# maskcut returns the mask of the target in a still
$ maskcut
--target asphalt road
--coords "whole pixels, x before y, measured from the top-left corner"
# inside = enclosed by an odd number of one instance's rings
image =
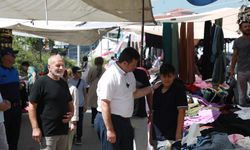
[[[91,115],[90,111],[87,111],[85,114],[83,122],[83,144],[81,145],[73,145],[73,146],[72,150],[100,150],[100,143],[98,139],[97,135],[93,127],[91,127],[90,118],[91,120]],[[31,128],[27,113],[25,113],[24,115],[23,113],[22,119],[21,132],[19,141],[18,150],[39,150],[39,145],[32,139],[31,134]]]

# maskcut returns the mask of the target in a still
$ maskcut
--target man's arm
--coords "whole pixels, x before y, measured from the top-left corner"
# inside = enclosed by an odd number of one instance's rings
[[[40,142],[42,135],[42,134],[37,121],[36,111],[37,107],[37,104],[33,102],[29,102],[28,113],[29,114],[29,118],[32,128],[32,136],[35,141]]]
[[[151,93],[154,89],[150,86],[147,87],[138,89],[135,89],[137,90],[133,93],[134,99],[135,99],[146,96],[147,94]]]
[[[237,49],[235,49],[234,48],[231,62],[230,71],[230,76],[232,76],[236,73],[235,72],[234,69],[235,71],[235,66],[237,61],[238,55]]]
[[[74,112],[74,108],[73,101],[69,101],[71,102],[68,102],[68,110],[67,114],[65,114],[62,121],[64,122],[62,123],[66,123],[70,122],[70,121],[73,116]]]
[[[107,140],[111,143],[115,143],[116,141],[116,135],[113,125],[111,118],[111,112],[110,105],[110,101],[106,99],[102,99],[104,100],[101,100],[101,104],[102,114],[105,126],[106,126],[107,134]]]
[[[148,122],[151,122],[152,120],[152,106],[153,100],[153,96],[152,92],[146,95],[148,107],[149,108],[148,117]]]
[[[158,84],[154,84],[154,85],[143,88],[137,89],[136,90],[133,94],[134,98],[135,99],[145,96],[151,93],[153,93],[154,90],[158,88],[161,84],[162,83],[156,83]]]
[[[176,140],[180,140],[182,138],[182,134],[184,122],[184,120],[186,108],[178,108],[178,114],[177,123],[176,136]]]

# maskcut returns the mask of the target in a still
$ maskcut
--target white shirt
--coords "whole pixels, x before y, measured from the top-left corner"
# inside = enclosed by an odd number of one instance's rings
[[[127,118],[132,116],[134,106],[134,102],[133,93],[136,89],[136,84],[135,86],[136,81],[133,72],[125,73],[116,63],[113,65],[106,71],[104,73],[100,79],[97,86],[98,105],[97,110],[101,112],[101,108],[100,103],[101,105],[101,100],[106,99],[110,101],[110,104],[111,114],[115,114]]]
[[[69,90],[73,100],[74,111],[73,118],[72,116],[71,121],[78,121],[79,119],[79,99],[78,90],[74,85],[70,85],[69,88]]]
[[[3,111],[0,110],[0,123],[3,123],[4,122],[4,118]],[[0,103],[4,102],[3,101],[3,99],[0,92]]]

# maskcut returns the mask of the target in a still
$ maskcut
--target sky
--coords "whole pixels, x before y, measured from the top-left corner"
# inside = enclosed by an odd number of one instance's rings
[[[153,11],[154,15],[156,15],[162,13],[167,12],[174,9],[179,8],[186,8],[191,10],[196,13],[208,12],[208,11],[217,9],[222,8],[229,7],[238,8],[242,5],[245,4],[250,4],[248,1],[249,0],[218,0],[215,2],[205,6],[195,6],[191,4],[186,0],[151,0],[152,5],[153,7]]]

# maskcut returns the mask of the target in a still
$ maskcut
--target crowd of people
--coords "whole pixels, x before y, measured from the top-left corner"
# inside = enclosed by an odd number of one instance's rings
[[[160,56],[154,64],[153,72],[159,72],[160,82],[153,84],[149,83],[150,78],[148,70],[139,64],[140,56],[137,50],[131,47],[127,47],[120,54],[116,61],[113,57],[108,64],[108,68],[104,68],[104,59],[101,57],[96,57],[92,66],[88,64],[88,57],[84,57],[82,65],[66,69],[63,57],[58,54],[50,55],[47,66],[48,71],[46,75],[38,77],[35,68],[25,61],[21,65],[23,70],[27,72],[28,82],[29,99],[28,106],[28,113],[32,129],[32,138],[39,143],[41,150],[72,150],[72,144],[82,145],[83,126],[84,114],[89,107],[92,113],[90,124],[94,127],[99,138],[102,150],[130,150],[134,149],[134,141],[136,150],[146,150],[149,142],[156,150],[167,150],[174,146],[178,149],[180,149],[183,130],[184,119],[188,104],[186,90],[184,84],[178,77],[173,66],[165,63],[161,63]],[[10,48],[1,49],[0,84],[0,150],[17,150],[22,115],[20,99],[20,87],[18,71],[13,66],[15,62],[16,51]],[[249,53],[250,24],[246,22],[242,22],[239,26],[244,36],[237,39],[233,47],[234,51],[231,66],[231,76],[233,76],[236,62],[238,63],[239,104],[243,106],[248,106],[246,100],[247,90],[247,82],[249,82]],[[150,133],[148,138],[148,130]]]

